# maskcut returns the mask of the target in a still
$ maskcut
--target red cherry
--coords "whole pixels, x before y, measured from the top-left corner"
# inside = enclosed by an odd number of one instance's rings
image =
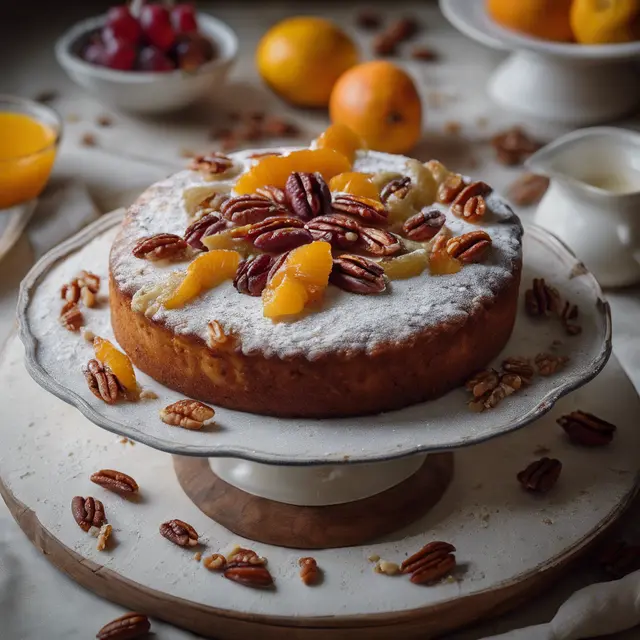
[[[175,65],[173,61],[161,51],[155,47],[151,46],[147,46],[142,48],[138,55],[136,66],[140,71],[159,72],[165,72],[175,70]]]
[[[142,36],[142,29],[139,23],[130,13],[128,7],[124,6],[119,6],[110,8],[107,14],[107,19],[102,34],[105,41],[114,38],[127,42],[134,45],[137,44]]]
[[[150,43],[162,51],[166,51],[170,49],[175,40],[175,33],[171,25],[169,13],[165,7],[157,4],[147,4],[142,7],[140,18],[140,22],[144,34]]]
[[[105,45],[104,65],[110,68],[120,70],[127,71],[133,69],[136,57],[136,50],[134,46],[127,42],[119,40],[110,40]]]
[[[86,47],[82,53],[82,57],[86,62],[104,67],[105,61],[105,46],[100,42],[92,42]]]
[[[196,32],[198,31],[198,26],[194,8],[191,4],[177,4],[171,11],[171,19],[173,27],[176,33],[182,34]]]

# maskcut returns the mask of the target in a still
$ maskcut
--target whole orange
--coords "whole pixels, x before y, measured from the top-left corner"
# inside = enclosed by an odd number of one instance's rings
[[[355,66],[341,76],[332,92],[329,107],[332,122],[346,125],[362,137],[369,149],[394,153],[403,153],[411,149],[420,138],[422,126],[422,109],[420,97],[412,79],[404,70],[387,61],[372,61]]]
[[[573,34],[570,23],[570,13],[573,0],[487,0],[487,10],[494,20],[503,26],[542,39],[556,41],[573,41]]]
[[[278,23],[265,34],[259,43],[256,54],[256,61],[259,72],[267,84],[278,94],[295,105],[307,107],[325,107],[328,103],[332,88],[339,77],[348,69],[358,62],[358,52],[352,40],[337,25],[326,19],[315,17],[294,17]]]

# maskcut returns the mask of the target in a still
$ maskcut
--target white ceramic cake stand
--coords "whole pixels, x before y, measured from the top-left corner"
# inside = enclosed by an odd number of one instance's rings
[[[439,400],[375,416],[325,420],[281,419],[216,408],[216,426],[195,432],[168,427],[158,419],[158,409],[182,397],[140,373],[140,384],[157,392],[158,401],[107,405],[94,397],[87,388],[80,369],[92,355],[92,346],[78,335],[60,328],[56,312],[60,305],[60,287],[85,269],[95,272],[107,283],[108,253],[122,215],[116,213],[101,219],[49,253],[35,266],[22,284],[18,310],[21,338],[26,347],[26,366],[36,381],[57,396],[77,407],[85,416],[103,428],[176,455],[209,457],[214,474],[230,485],[255,496],[294,505],[335,505],[374,496],[412,477],[424,464],[426,455],[479,443],[527,425],[546,413],[560,397],[588,382],[601,371],[611,352],[611,329],[609,308],[595,279],[578,263],[573,253],[547,232],[532,226],[526,232],[523,283],[529,283],[537,275],[558,286],[563,297],[580,305],[583,334],[567,339],[558,322],[534,322],[521,311],[512,337],[503,354],[531,356],[549,349],[554,340],[563,340],[559,353],[570,353],[570,363],[561,374],[542,379],[491,411],[476,415],[467,409],[467,393],[456,389]],[[112,338],[107,304],[103,302],[98,308],[85,311],[87,328],[97,335]]]
[[[523,282],[541,275],[581,308],[582,335],[567,339],[553,322],[536,323],[521,313],[505,355],[535,355],[560,339],[559,352],[572,355],[563,374],[542,379],[486,414],[469,413],[462,389],[436,401],[379,416],[339,420],[282,420],[217,409],[217,425],[196,433],[169,427],[158,419],[158,410],[181,396],[139,373],[140,384],[157,392],[158,400],[109,407],[96,400],[87,389],[79,368],[92,354],[89,342],[58,327],[59,286],[85,268],[106,279],[108,252],[121,214],[116,213],[94,224],[41,259],[24,282],[18,310],[22,343],[12,338],[0,359],[0,403],[6,409],[0,427],[0,491],[24,531],[52,562],[84,586],[131,609],[141,610],[199,633],[225,640],[260,636],[267,640],[380,639],[398,633],[407,638],[426,638],[510,609],[552,583],[570,561],[583,554],[617,519],[636,494],[640,432],[635,421],[640,407],[637,395],[615,360],[586,387],[582,386],[601,372],[612,350],[609,309],[595,280],[563,245],[538,227],[525,230]],[[174,548],[157,533],[158,524],[172,517],[187,520],[202,534],[202,553],[226,552],[236,543],[267,555],[277,588],[266,592],[247,589],[213,575],[192,559],[192,552]],[[457,546],[458,567],[450,578],[431,588],[416,587],[406,579],[375,575],[367,558],[374,555],[397,563],[431,539],[449,540]],[[577,407],[602,415],[619,426],[612,446],[588,451],[569,444],[554,418]],[[103,501],[115,532],[115,544],[107,554],[96,552],[93,540],[79,529],[68,512],[72,495],[93,495]],[[546,454],[563,460],[561,483],[544,499],[523,493],[514,476],[532,460]],[[140,500],[123,500],[89,483],[88,476],[98,468],[115,468],[135,477],[142,489]],[[323,571],[323,582],[314,589],[304,588],[297,575],[297,558],[310,553],[289,548],[311,549]],[[87,329],[112,338],[106,300],[86,313]],[[150,446],[119,444],[107,430]]]
[[[504,107],[528,116],[576,126],[608,121],[629,113],[640,103],[640,87],[637,62],[640,57],[640,41],[622,44],[600,45],[583,45],[546,41],[505,29],[490,19],[483,0],[440,0],[440,7],[452,25],[469,37],[492,48],[512,53],[498,68],[490,79],[488,89],[491,96]]]

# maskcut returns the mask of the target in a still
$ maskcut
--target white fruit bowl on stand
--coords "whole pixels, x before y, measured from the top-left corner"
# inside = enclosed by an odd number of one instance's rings
[[[500,64],[490,79],[488,89],[490,96],[503,107],[526,116],[576,126],[605,122],[632,113],[640,104],[640,86],[639,78],[640,41],[620,44],[598,45],[583,45],[542,40],[503,28],[490,17],[482,0],[440,0],[441,11],[454,27],[470,38],[489,47],[510,53],[507,59]]]

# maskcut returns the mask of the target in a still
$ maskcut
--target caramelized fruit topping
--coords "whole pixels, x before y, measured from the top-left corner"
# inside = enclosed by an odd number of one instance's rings
[[[380,201],[380,194],[377,187],[372,180],[370,174],[355,172],[345,172],[335,176],[330,180],[329,187],[332,192],[337,193],[345,193],[370,199]]]
[[[199,256],[188,267],[185,278],[173,294],[164,303],[165,308],[170,309],[181,307],[205,291],[218,285],[225,280],[234,278],[240,261],[240,254],[235,251],[221,250],[213,250]]]
[[[364,140],[350,128],[343,124],[331,124],[315,141],[315,145],[317,149],[329,148],[337,151],[346,157],[351,164],[355,161],[356,150],[365,148]]]

